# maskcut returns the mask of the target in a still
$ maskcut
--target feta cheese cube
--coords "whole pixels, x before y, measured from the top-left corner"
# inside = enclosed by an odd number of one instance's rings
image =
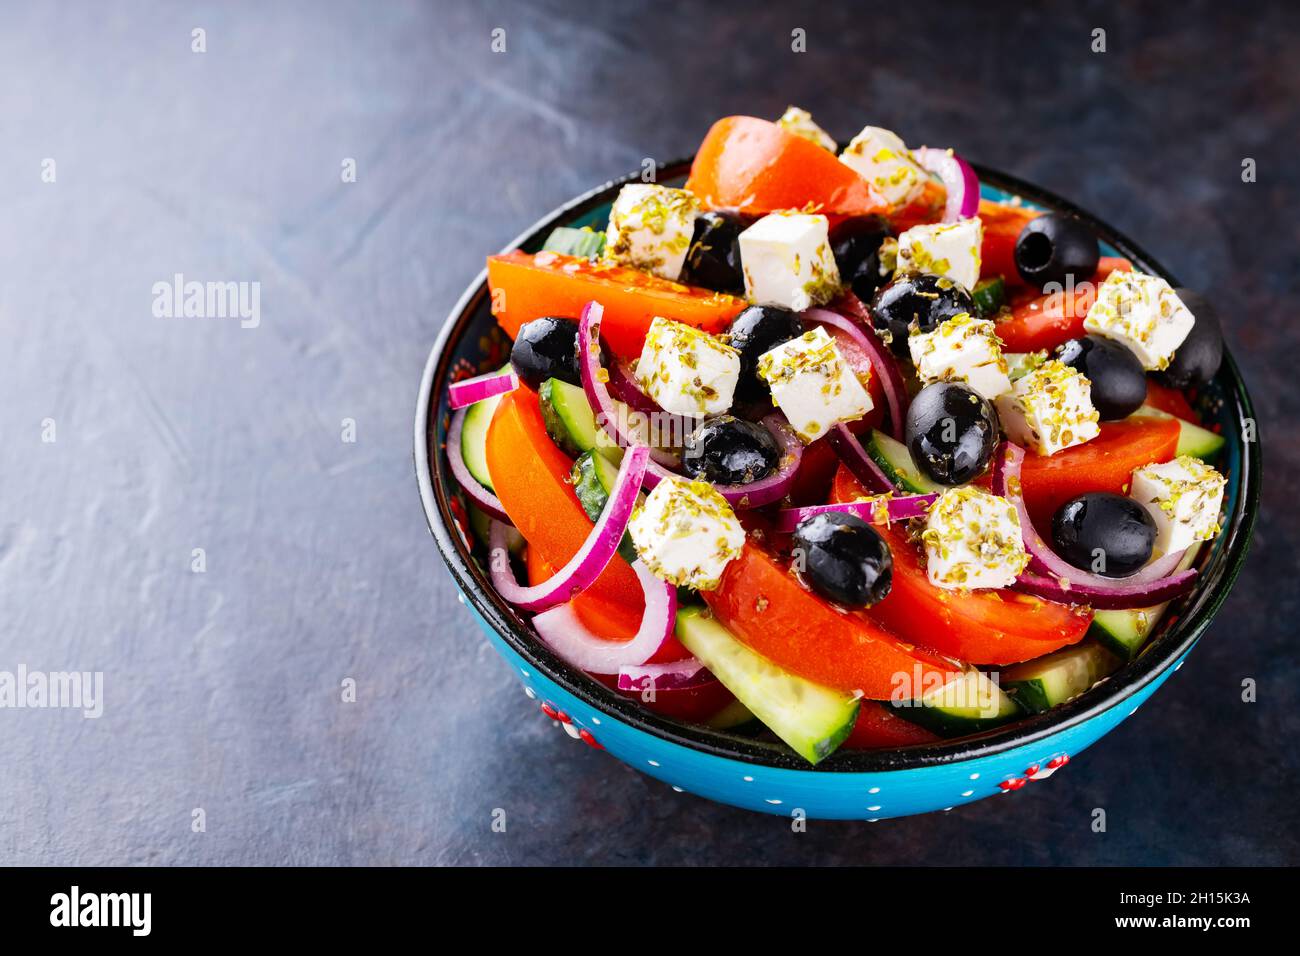
[[[980,276],[983,227],[980,218],[970,218],[951,223],[924,224],[912,227],[898,236],[897,269],[900,273],[923,273],[948,278],[972,291]]]
[[[1043,363],[1017,380],[1010,391],[999,396],[995,402],[1004,430],[1012,441],[1031,447],[1043,456],[1092,440],[1099,434],[1099,415],[1092,403],[1090,381],[1075,369],[1054,359]]]
[[[873,403],[864,385],[844,358],[830,335],[820,326],[759,356],[757,367],[758,375],[769,384],[774,404],[780,408],[798,435],[807,443],[819,438],[835,423],[857,420],[871,410]]]
[[[813,120],[811,114],[804,110],[795,106],[789,106],[783,115],[777,120],[777,124],[792,134],[808,140],[821,147],[833,153],[836,149],[836,142],[817,124]]]
[[[1096,298],[1084,321],[1085,330],[1119,341],[1133,351],[1147,370],[1160,370],[1165,368],[1194,325],[1195,318],[1179,298],[1167,281],[1159,277],[1136,272],[1113,271],[1098,288]]]
[[[976,318],[964,312],[951,317],[930,333],[913,332],[909,338],[909,348],[919,377],[924,385],[939,381],[963,381],[990,401],[1011,388],[1008,365],[1002,355],[1001,344],[992,321]]]
[[[1147,509],[1157,525],[1156,552],[1166,554],[1183,550],[1195,542],[1212,539],[1220,531],[1219,520],[1226,479],[1211,466],[1191,456],[1180,456],[1172,461],[1161,464],[1150,464],[1137,469],[1132,474],[1130,495]]]
[[[717,337],[685,324],[655,316],[648,331],[635,371],[636,378],[642,389],[665,411],[684,416],[697,417],[721,413],[730,408],[740,375],[741,364],[739,352]]]
[[[919,195],[927,178],[927,173],[916,161],[901,139],[893,131],[874,127],[865,127],[848,145],[840,155],[840,161],[868,180],[885,201],[894,206],[902,205]]]
[[[965,486],[944,491],[929,509],[922,538],[927,557],[926,568],[929,581],[937,587],[949,589],[997,588],[1010,586],[1029,563],[1029,557],[1024,546],[1019,519],[1015,507],[1005,499],[972,486]]]
[[[754,305],[777,306],[797,312],[826,303],[839,292],[840,278],[828,238],[828,219],[823,215],[788,212],[778,212],[763,217],[741,233],[739,239],[747,299]]]
[[[701,210],[698,200],[689,191],[652,184],[629,184],[622,187],[611,209],[604,256],[608,261],[649,271],[658,276],[675,281],[679,278],[693,236],[695,221]]]
[[[708,482],[667,478],[660,482],[634,512],[629,524],[629,531],[641,559],[657,577],[673,584],[706,591],[716,589],[726,565],[740,554],[745,542],[745,533],[728,502]]]

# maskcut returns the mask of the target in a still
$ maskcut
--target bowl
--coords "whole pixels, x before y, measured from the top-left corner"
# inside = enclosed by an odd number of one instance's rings
[[[468,613],[515,674],[531,703],[572,736],[671,786],[718,802],[781,816],[801,811],[809,818],[875,820],[939,810],[1010,792],[1047,778],[1137,710],[1180,667],[1221,606],[1245,558],[1260,493],[1261,449],[1253,430],[1254,411],[1234,360],[1226,350],[1218,377],[1197,396],[1198,411],[1227,438],[1218,466],[1228,477],[1224,531],[1200,556],[1198,588],[1171,606],[1138,658],[1066,705],[997,729],[957,740],[878,751],[837,752],[814,768],[778,743],[675,721],[649,712],[559,659],[536,636],[525,617],[496,595],[468,542],[456,489],[442,448],[448,420],[447,387],[456,377],[500,367],[508,358],[509,342],[490,316],[485,273],[480,273],[457,302],[431,350],[420,387],[414,426],[415,471],[428,524]],[[1136,244],[1096,218],[1051,193],[993,170],[976,166],[985,198],[1074,213],[1091,225],[1102,242],[1103,255],[1125,255],[1140,269],[1179,283]],[[537,250],[553,226],[602,225],[620,185],[640,177],[636,174],[608,183],[556,209],[518,237],[507,249]],[[686,179],[690,161],[660,165],[656,181],[673,186]]]

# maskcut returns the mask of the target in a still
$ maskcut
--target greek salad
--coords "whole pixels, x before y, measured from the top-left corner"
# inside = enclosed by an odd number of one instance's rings
[[[1196,586],[1196,553],[1219,533],[1226,478],[1213,465],[1224,439],[1201,423],[1189,399],[1218,371],[1223,341],[1213,306],[1203,296],[1102,253],[1097,236],[1078,217],[981,199],[974,170],[950,149],[910,148],[890,130],[867,126],[842,148],[800,108],[772,121],[738,115],[717,121],[704,138],[683,189],[639,181],[621,187],[604,229],[557,227],[539,252],[491,255],[486,266],[494,317],[513,342],[508,366],[452,384],[446,451],[476,551],[500,597],[531,616],[538,637],[560,658],[652,711],[683,721],[774,736],[812,764],[841,748],[894,748],[976,733],[1065,704],[1137,657],[1169,603]]]

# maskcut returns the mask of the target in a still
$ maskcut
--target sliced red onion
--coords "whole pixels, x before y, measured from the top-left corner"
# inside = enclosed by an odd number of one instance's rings
[[[503,526],[494,520],[489,536],[489,569],[494,586],[506,600],[525,610],[540,611],[569,601],[588,587],[599,577],[615,554],[624,534],[640,488],[648,457],[648,449],[643,445],[635,445],[625,453],[606,506],[582,547],[562,568],[544,582],[526,588],[517,583],[510,567]]]
[[[943,182],[947,192],[947,196],[943,222],[952,222],[973,217],[978,213],[980,188],[978,178],[969,164],[950,149],[923,148],[914,151],[914,155],[925,169],[938,175]]]
[[[601,675],[619,674],[622,668],[644,664],[660,649],[674,632],[677,600],[675,587],[655,577],[642,561],[638,560],[631,565],[643,588],[645,597],[645,612],[636,635],[630,640],[621,642],[603,638],[591,632],[582,622],[571,603],[562,604],[535,616],[532,623],[541,637],[563,660],[586,672]]]
[[[452,414],[446,438],[446,452],[453,476],[461,486],[468,498],[482,511],[495,520],[509,523],[510,519],[506,514],[503,506],[497,497],[474,478],[464,461],[461,446],[464,421],[467,414],[467,408],[460,408]]]
[[[597,420],[620,447],[637,444],[636,440],[625,433],[620,424],[620,416],[605,380],[610,376],[601,365],[599,341],[603,307],[593,300],[584,307],[579,322],[579,367],[584,391],[597,416]],[[715,489],[732,505],[741,508],[756,508],[781,499],[789,492],[802,459],[803,445],[780,413],[775,412],[762,419],[762,423],[775,437],[780,448],[779,466],[773,474],[752,483],[732,485],[714,485]],[[652,489],[665,478],[683,478],[659,461],[652,458],[647,464],[642,482],[647,489]]]
[[[1016,590],[1063,603],[1085,604],[1097,609],[1123,609],[1144,608],[1166,602],[1187,592],[1194,586],[1197,576],[1195,569],[1187,569],[1153,582],[1135,582],[1120,578],[1105,588],[1088,585],[1075,585],[1068,581],[1027,572],[1021,574],[1014,586]]]
[[[820,514],[830,512],[842,512],[855,515],[870,523],[879,524],[926,516],[930,506],[939,496],[934,493],[880,498],[863,501],[835,503],[782,510],[776,514],[775,530],[784,532],[793,531],[802,521]]]
[[[907,392],[901,371],[895,358],[883,345],[873,331],[864,329],[849,317],[827,309],[809,309],[802,314],[805,318],[843,331],[866,354],[874,373],[880,379],[888,411],[889,426],[888,434],[901,441],[904,433],[904,417],[907,404]]]
[[[449,404],[451,409],[459,409],[489,398],[507,393],[518,387],[519,381],[513,368],[509,368],[502,372],[494,372],[453,383],[449,388]]]
[[[697,689],[717,682],[717,678],[697,658],[689,657],[678,661],[622,666],[619,671],[617,689],[624,692],[639,692],[650,688],[657,692],[671,692]]]
[[[834,426],[827,434],[827,439],[839,457],[859,481],[872,493],[882,494],[898,491],[895,486],[884,472],[866,451],[856,437],[843,423]]]
[[[660,406],[642,390],[625,363],[617,362],[608,367],[608,390],[613,397],[634,410],[649,414],[666,414]]]
[[[1023,498],[1021,487],[1021,473],[1026,450],[1011,442],[1005,440],[994,454],[991,475],[991,489],[994,494],[1006,498],[1016,509],[1026,550],[1030,557],[1029,569],[1018,580],[1019,589],[1069,603],[1091,603],[1094,607],[1111,609],[1149,606],[1170,599],[1161,595],[1171,588],[1170,596],[1176,596],[1190,588],[1197,575],[1195,569],[1175,572],[1185,552],[1165,555],[1126,578],[1111,578],[1076,568],[1055,553],[1034,527]],[[1043,594],[1044,589],[1053,590],[1053,594]]]

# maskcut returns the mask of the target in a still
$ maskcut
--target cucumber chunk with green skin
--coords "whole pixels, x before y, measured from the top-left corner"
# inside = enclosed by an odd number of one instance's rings
[[[934,492],[942,493],[947,488],[934,482],[924,475],[914,463],[906,446],[878,430],[873,430],[864,444],[864,448],[889,479],[903,491],[920,494]]]
[[[972,291],[972,296],[979,318],[991,318],[997,314],[1006,302],[1005,289],[1005,283],[1001,275],[991,278],[980,280]]]
[[[890,703],[897,715],[945,737],[958,737],[991,729],[1022,715],[1022,711],[997,683],[979,670],[971,670],[923,694],[920,699]]]
[[[1044,363],[1047,358],[1047,353],[1042,350],[1025,353],[1004,353],[1003,356],[1008,366],[1009,379],[1014,383]]]
[[[617,477],[618,468],[602,455],[594,451],[586,451],[578,457],[571,472],[571,477],[577,497],[588,517],[594,522],[598,521],[604,510]],[[625,532],[618,548],[618,554],[630,563],[637,560],[637,552],[629,534]]]
[[[604,457],[617,464],[622,458],[621,450],[597,422],[583,389],[553,378],[543,382],[538,392],[544,424],[548,434],[557,445],[574,459],[587,451],[595,449]]]
[[[472,476],[489,491],[493,490],[491,476],[487,467],[486,450],[487,431],[495,411],[503,396],[497,395],[473,404],[467,409],[461,436],[461,454],[467,468]],[[509,367],[504,365],[502,371]]]
[[[603,252],[606,242],[606,234],[589,228],[555,227],[544,242],[541,250],[580,257],[595,258]]]
[[[743,726],[755,720],[754,714],[739,700],[733,700],[710,719],[704,722],[706,726],[718,730],[728,730]]]
[[[1083,693],[1103,678],[1114,672],[1121,664],[1121,660],[1100,644],[1085,641],[1079,644],[1009,668],[1001,672],[1001,684],[1014,701],[1030,713],[1042,713]]]
[[[678,611],[675,633],[679,641],[713,673],[742,704],[797,753],[812,764],[816,764],[834,752],[852,731],[859,708],[858,700],[850,695],[813,683],[784,670],[741,643],[704,608],[693,607]]]
[[[1142,405],[1133,415],[1138,416],[1165,418],[1175,418],[1179,423],[1180,433],[1175,455],[1181,456],[1186,455],[1209,462],[1216,457],[1225,443],[1224,437],[1184,419],[1175,416],[1149,405]]]
[[[1142,609],[1114,610],[1096,610],[1088,635],[1126,663],[1137,657],[1168,607],[1167,603]],[[1202,545],[1198,542],[1189,547],[1177,570],[1182,570],[1192,566]]]

